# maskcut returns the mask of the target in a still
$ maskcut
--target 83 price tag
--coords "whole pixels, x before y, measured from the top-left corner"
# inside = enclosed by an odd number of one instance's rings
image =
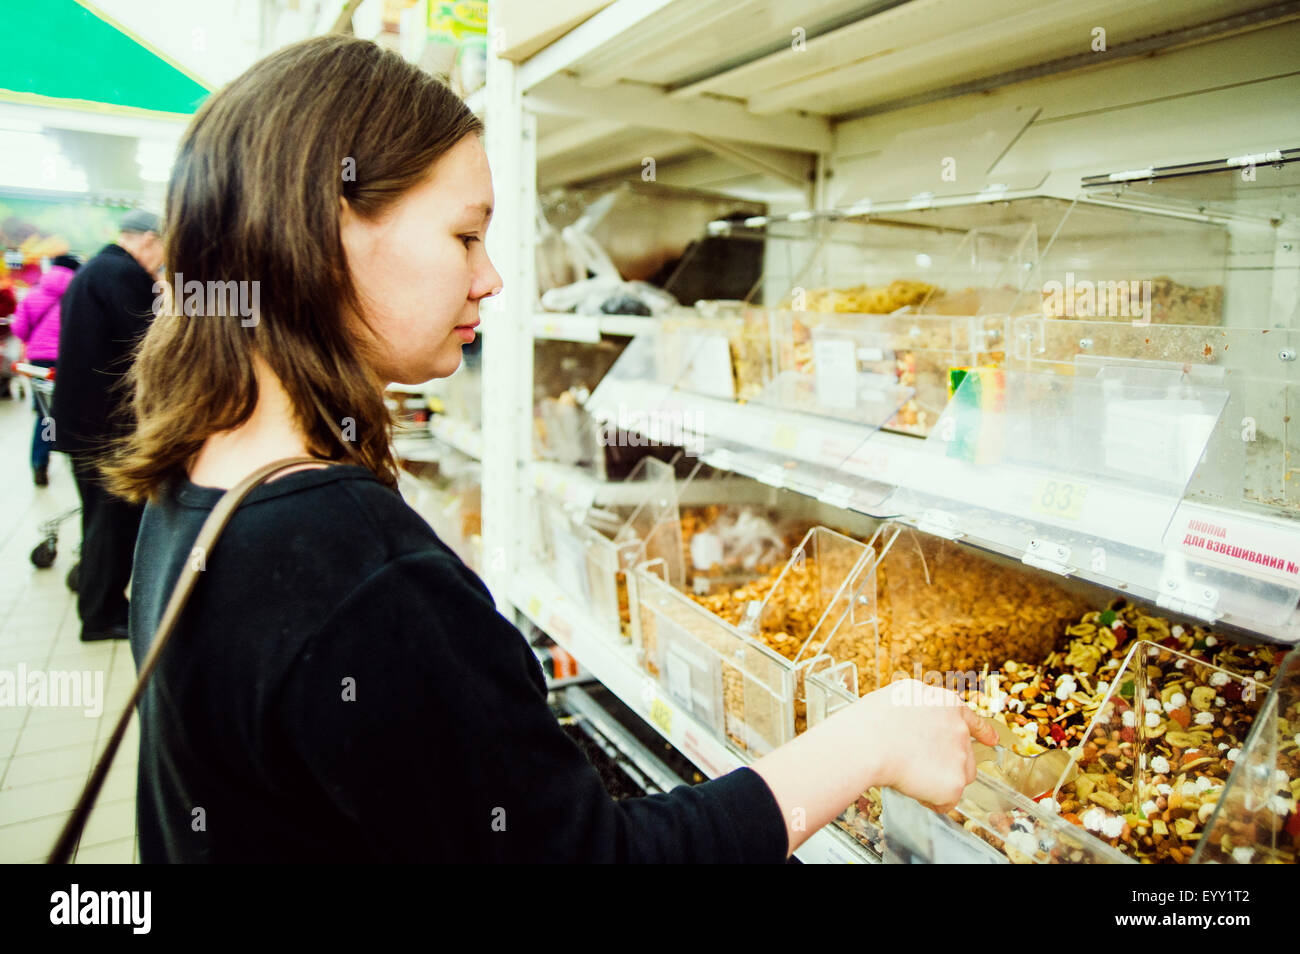
[[[1033,498],[1033,511],[1047,515],[1072,520],[1078,520],[1088,491],[1087,485],[1057,480],[1043,480],[1036,486]]]

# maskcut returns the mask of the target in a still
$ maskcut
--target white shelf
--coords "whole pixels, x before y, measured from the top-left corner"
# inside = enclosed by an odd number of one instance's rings
[[[632,337],[653,332],[658,326],[657,320],[651,317],[631,315],[607,315],[595,316],[560,313],[538,312],[533,315],[534,338],[545,339],[566,340],[589,343],[599,343],[602,334],[616,335]]]
[[[522,571],[509,591],[509,599],[520,611],[580,661],[581,665],[709,777],[716,778],[748,763],[743,757],[725,745],[663,693],[656,682],[638,666],[632,647],[619,642],[616,634],[603,633],[584,608],[568,596],[540,570],[533,568]],[[795,854],[804,863],[871,863],[878,859],[847,836],[830,826],[812,836]]]
[[[436,462],[440,460],[442,455],[438,446],[435,442],[426,438],[421,438],[406,436],[400,436],[394,439],[392,446],[394,455],[398,460],[428,462]]]
[[[533,486],[569,509],[582,511],[593,506],[634,506],[645,500],[645,485],[620,481],[601,481],[580,468],[548,461],[533,461],[528,467]],[[679,488],[678,501],[680,505],[711,504],[723,499],[736,503],[764,504],[769,492],[755,486],[751,481],[734,478],[721,485],[715,481],[701,481]]]
[[[1180,556],[1197,556],[1167,534],[1167,529],[1209,524],[1224,528],[1225,538],[1247,547],[1259,540],[1259,550],[1297,557],[1297,522],[1245,514],[1183,499],[1167,525],[1159,506],[1143,506],[1143,494],[1126,487],[1095,484],[1086,488],[1087,505],[1068,519],[1036,512],[1037,493],[1048,474],[1009,472],[983,485],[964,479],[947,483],[943,496],[973,509],[963,514],[933,511],[917,523],[923,530],[984,545],[1025,562],[1157,602],[1168,609],[1217,620],[1285,642],[1300,641],[1300,611],[1285,618],[1263,621],[1265,614],[1278,612],[1264,597],[1250,592],[1254,583],[1267,584],[1270,577],[1243,559],[1218,561],[1224,574],[1235,577],[1243,594],[1235,605],[1252,601],[1260,616],[1231,610],[1231,598],[1219,606],[1192,598],[1193,578],[1179,578]],[[736,403],[644,382],[605,380],[597,393],[602,406],[588,408],[598,417],[618,407],[657,408],[690,423],[697,434],[754,450],[755,455],[736,455],[724,449],[705,456],[714,467],[731,469],[771,486],[810,494],[825,502],[876,517],[890,517],[886,492],[891,488],[935,488],[943,466],[919,439],[805,414]],[[1045,526],[1043,542],[1051,542],[1054,528],[1065,538],[1095,538],[1106,547],[1108,561],[1096,565],[1093,552],[1069,552],[1059,565],[1037,559],[1028,549],[1016,551],[989,543],[995,536],[982,532],[976,509],[985,510],[984,530],[1030,519]],[[839,474],[838,481],[812,488],[796,479],[801,465]],[[848,501],[850,488],[864,484],[880,488],[873,508]],[[1059,480],[1079,486],[1078,480],[1064,473]]]
[[[480,429],[464,421],[443,415],[433,415],[429,427],[430,433],[439,440],[475,459],[481,460],[483,456],[483,436]]]

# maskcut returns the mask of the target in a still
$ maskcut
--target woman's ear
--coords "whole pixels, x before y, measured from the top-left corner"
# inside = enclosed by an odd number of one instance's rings
[[[346,254],[354,256],[361,252],[365,246],[364,238],[367,232],[366,223],[356,212],[345,197],[340,196],[339,224],[340,232],[340,239]]]

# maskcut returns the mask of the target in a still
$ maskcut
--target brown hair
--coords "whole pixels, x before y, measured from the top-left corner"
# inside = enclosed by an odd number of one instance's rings
[[[183,136],[168,187],[164,228],[166,281],[180,295],[176,282],[258,282],[259,315],[246,321],[236,314],[157,314],[123,383],[132,396],[135,431],[104,470],[110,490],[132,501],[154,500],[168,479],[179,476],[210,435],[239,426],[250,417],[259,398],[252,355],[262,358],[282,383],[311,453],[336,461],[347,455],[394,487],[397,473],[389,445],[391,421],[365,340],[345,320],[350,312],[366,323],[365,310],[349,273],[340,234],[340,196],[363,218],[375,219],[429,174],[432,164],[465,136],[482,133],[482,124],[446,85],[372,42],[330,34],[289,45],[258,62],[203,104]]]

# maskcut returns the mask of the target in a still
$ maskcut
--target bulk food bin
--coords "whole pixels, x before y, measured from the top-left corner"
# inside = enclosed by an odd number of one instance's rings
[[[874,558],[867,545],[824,527],[812,527],[777,572],[763,573],[757,565],[748,574],[750,582],[738,585],[737,574],[695,576],[696,592],[688,593],[667,576],[665,565],[654,560],[641,564],[630,573],[634,605],[633,638],[646,669],[678,703],[726,743],[749,755],[760,756],[793,738],[806,721],[803,694],[804,674],[861,643],[874,646]],[[716,552],[716,560],[701,560],[697,551],[695,562],[729,563],[726,552]]]
[[[1300,512],[1300,489],[1294,469],[1300,439],[1294,414],[1300,399],[1300,253],[1294,223],[1300,214],[1300,154],[1291,149],[1258,166],[1220,161],[1151,170],[1139,178],[1121,174],[1084,180],[1089,200],[1112,203],[1109,215],[1123,217],[1113,228],[1084,227],[1073,214],[1040,261],[1033,284],[1052,287],[1055,296],[1044,294],[1044,318],[1015,321],[1011,362],[1018,367],[1044,367],[1067,373],[1100,364],[1186,370],[1229,390],[1231,397],[1187,494],[1210,505],[1292,518]],[[1135,292],[1143,308],[1124,307]],[[1061,320],[1061,307],[1074,311]]]
[[[1300,816],[1297,812],[1297,799],[1300,795],[1300,654],[1293,650],[1283,663],[1256,718],[1254,731],[1234,761],[1234,769],[1198,844],[1194,861],[1206,863],[1295,863],[1300,842]]]
[[[890,408],[886,427],[924,434],[946,400],[948,368],[1000,362],[1008,311],[1037,254],[1036,225],[1030,221],[994,222],[979,228],[927,222],[914,211],[866,213],[851,210],[711,223],[711,231],[764,245],[764,276],[745,302],[726,303],[716,328],[731,344],[736,394],[740,400],[755,399],[776,377],[784,377],[783,392],[808,394],[802,407],[830,412],[853,411],[865,391],[908,389],[900,408]],[[865,377],[858,392],[842,383],[856,372]],[[837,331],[815,338],[818,328],[830,322]],[[697,320],[691,332],[702,334],[708,322]],[[850,313],[853,319],[830,321]]]
[[[1052,575],[893,522],[882,525],[870,543],[877,554],[875,579],[878,639],[871,651],[836,658],[835,665],[820,667],[807,680],[808,725],[815,724],[863,694],[906,678],[940,685],[963,694],[972,694],[1009,661],[1045,658],[1064,630],[1089,605],[1082,587]],[[875,850],[882,850],[881,792],[875,790],[865,793],[841,820],[841,825]]]
[[[405,501],[428,522],[436,534],[469,566],[477,572],[482,570],[482,465],[472,458],[449,447],[438,446],[436,461],[422,460],[405,462],[399,472],[399,488]]]
[[[534,498],[541,520],[536,554],[564,590],[586,607],[600,624],[598,631],[622,643],[630,639],[631,608],[626,576],[630,567],[647,560],[657,561],[669,579],[682,580],[682,541],[678,510],[676,478],[673,465],[651,458],[643,458],[621,485],[620,502],[575,511],[542,491]]]
[[[1061,863],[1130,860],[1185,863],[1191,860],[1207,821],[1246,740],[1275,673],[1280,652],[1273,646],[1248,646],[1226,640],[1200,624],[1172,622],[1145,606],[1117,603],[1105,611],[1091,610],[1065,629],[1045,657],[1011,659],[982,666],[974,692],[967,681],[951,686],[969,699],[981,713],[1003,723],[1004,743],[1022,754],[1060,756],[1050,764],[1060,773],[1054,782],[1030,778],[1031,787],[1016,789],[1024,775],[981,757],[979,777],[967,790],[953,820],[1015,861]],[[917,838],[907,832],[890,833],[888,811],[882,817],[880,793],[866,792],[838,823],[876,851],[885,851],[885,839],[896,836],[915,855]],[[856,698],[823,672],[808,677],[810,725]],[[887,614],[882,590],[880,619],[883,645]],[[932,840],[938,846],[949,842],[941,831]],[[950,830],[948,822],[931,821],[941,829]]]

